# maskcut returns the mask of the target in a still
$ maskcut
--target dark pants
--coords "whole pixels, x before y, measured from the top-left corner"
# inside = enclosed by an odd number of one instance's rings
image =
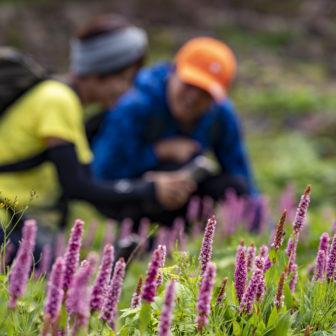
[[[174,219],[179,216],[184,217],[186,216],[187,204],[179,209],[171,211],[166,210],[156,201],[151,202],[144,202],[133,204],[128,204],[122,207],[115,208],[111,207],[107,208],[101,207],[97,209],[106,216],[120,221],[121,220],[127,217],[133,219],[135,224],[135,229],[141,218],[148,217],[152,222],[156,222],[167,226],[171,226]],[[207,177],[205,180],[198,184],[198,188],[194,195],[198,195],[202,197],[207,195],[217,201],[217,200],[225,197],[226,190],[230,189],[234,189],[238,195],[242,195],[247,194],[247,185],[242,179],[222,172],[221,174]]]

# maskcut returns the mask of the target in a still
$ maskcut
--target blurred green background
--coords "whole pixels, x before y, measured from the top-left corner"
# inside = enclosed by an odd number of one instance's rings
[[[336,138],[335,126],[336,122],[336,64],[335,60],[336,46],[336,2],[327,0],[311,1],[285,0],[278,2],[263,0],[210,1],[200,0],[145,1],[137,0],[94,1],[80,0],[65,1],[37,0],[0,0],[0,44],[10,44],[29,52],[42,64],[53,71],[63,73],[67,71],[69,46],[69,40],[79,26],[95,15],[106,12],[114,12],[124,15],[132,22],[145,28],[149,32],[150,46],[147,62],[149,64],[160,59],[171,59],[179,47],[188,39],[197,36],[206,35],[221,39],[231,46],[238,59],[238,74],[230,93],[241,115],[250,155],[261,191],[270,196],[271,204],[275,207],[280,193],[288,182],[295,181],[298,196],[308,183],[312,184],[312,206],[324,204],[332,207],[336,200],[335,146]]]

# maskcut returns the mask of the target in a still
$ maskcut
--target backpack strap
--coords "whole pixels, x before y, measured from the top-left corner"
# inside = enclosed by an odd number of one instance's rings
[[[23,160],[7,164],[1,165],[0,166],[0,173],[19,172],[31,169],[36,167],[40,165],[47,160],[47,150],[45,150],[45,151],[36,155]]]

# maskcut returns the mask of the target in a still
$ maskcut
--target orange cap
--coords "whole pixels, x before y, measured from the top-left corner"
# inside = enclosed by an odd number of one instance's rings
[[[184,44],[177,54],[175,60],[177,73],[181,80],[187,83],[198,87],[206,91],[216,100],[220,100],[225,98],[229,86],[236,72],[236,59],[231,49],[224,43],[215,39],[206,37],[199,37],[191,40]]]

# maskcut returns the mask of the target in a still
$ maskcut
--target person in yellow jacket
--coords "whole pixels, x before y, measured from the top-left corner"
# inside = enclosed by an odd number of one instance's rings
[[[8,107],[0,118],[0,201],[17,199],[20,205],[28,203],[33,189],[39,197],[32,202],[33,207],[51,207],[62,192],[67,199],[76,199],[88,201],[108,215],[109,207],[155,200],[167,208],[176,208],[185,202],[194,188],[194,183],[184,173],[158,174],[153,180],[137,179],[125,179],[108,182],[95,180],[91,175],[88,166],[93,158],[86,136],[83,121],[83,106],[98,102],[103,109],[111,106],[121,94],[129,88],[144,56],[147,46],[147,35],[142,29],[130,25],[122,19],[107,14],[96,18],[82,29],[71,43],[71,66],[69,80],[67,84],[50,79],[44,80],[37,84]],[[16,245],[22,235],[20,223],[13,232],[10,239]]]

